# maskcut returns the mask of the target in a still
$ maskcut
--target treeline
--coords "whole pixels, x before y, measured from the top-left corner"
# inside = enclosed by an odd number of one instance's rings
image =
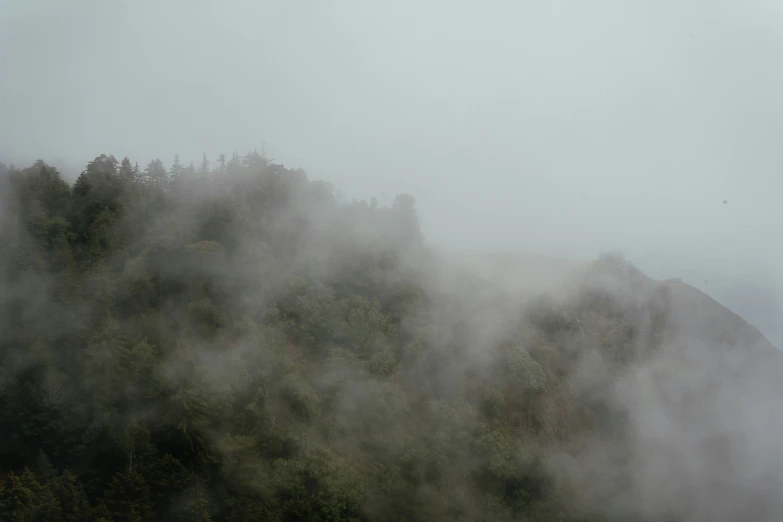
[[[328,183],[310,181],[302,170],[289,170],[254,152],[197,166],[151,162],[145,168],[104,155],[94,158],[71,187],[42,160],[24,169],[2,167],[0,181],[0,521],[286,521],[577,520],[568,486],[551,469],[551,457],[565,451],[576,433],[616,424],[597,393],[587,394],[563,385],[579,351],[572,341],[601,346],[608,360],[621,364],[638,333],[627,311],[592,301],[567,310],[546,301],[488,333],[486,317],[507,312],[437,282],[438,264],[424,247],[413,198],[400,194],[389,208],[366,202],[339,203]]]

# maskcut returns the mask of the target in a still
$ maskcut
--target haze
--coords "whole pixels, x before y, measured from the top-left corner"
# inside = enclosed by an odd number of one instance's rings
[[[74,175],[99,153],[127,156],[143,165],[157,156],[169,165],[175,152],[186,162],[266,145],[269,154],[278,161],[334,183],[348,199],[376,196],[384,202],[400,191],[415,195],[427,241],[445,247],[485,251],[528,251],[586,260],[605,250],[620,251],[654,277],[681,277],[721,298],[756,285],[770,304],[748,319],[780,345],[776,307],[780,303],[783,253],[779,239],[783,120],[783,7],[777,2],[680,1],[526,2],[394,2],[384,5],[354,1],[329,2],[185,1],[151,2],[6,0],[0,10],[0,160],[24,166],[40,157]],[[759,297],[754,294],[733,307],[759,308]]]

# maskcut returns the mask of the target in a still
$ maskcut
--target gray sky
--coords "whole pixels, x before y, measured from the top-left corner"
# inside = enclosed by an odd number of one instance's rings
[[[144,163],[156,156],[169,163],[177,151],[186,160],[265,145],[274,159],[331,181],[349,198],[377,195],[383,201],[404,190],[416,196],[426,236],[438,245],[496,250],[525,250],[587,259],[604,250],[623,251],[653,276],[667,277],[693,273],[729,278],[755,278],[778,289],[783,273],[783,204],[783,1],[612,0],[414,1],[220,1],[0,0],[0,157],[22,164],[38,158],[79,168],[100,152]]]

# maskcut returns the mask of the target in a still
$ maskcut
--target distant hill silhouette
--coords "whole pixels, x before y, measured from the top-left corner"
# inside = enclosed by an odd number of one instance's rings
[[[729,331],[745,343],[775,345],[762,333],[761,329],[774,334],[777,330],[780,307],[771,291],[767,291],[758,285],[722,284],[712,284],[715,290],[709,294],[687,283],[678,277],[658,283],[671,291],[674,308],[696,313],[691,319],[698,322],[698,327],[711,331],[713,327],[726,338]],[[553,293],[561,295],[589,270],[590,264],[574,260],[522,251],[490,253],[466,250],[441,252],[443,260],[487,281],[511,294],[522,294],[523,300],[541,293]],[[649,279],[650,285],[655,281]]]

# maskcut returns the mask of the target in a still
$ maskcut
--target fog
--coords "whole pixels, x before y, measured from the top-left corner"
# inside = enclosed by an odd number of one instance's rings
[[[498,250],[522,250],[588,258],[603,250],[621,250],[648,268],[676,272],[696,268],[730,274],[777,270],[783,253],[774,238],[782,215],[776,197],[783,185],[779,172],[783,157],[778,141],[783,125],[781,8],[774,2],[550,2],[496,2],[482,8],[472,2],[397,2],[382,8],[361,2],[137,2],[10,0],[1,13],[0,156],[22,165],[39,157],[80,170],[97,153],[111,153],[144,163],[155,156],[169,163],[175,152],[187,160],[266,145],[274,159],[335,183],[349,197],[390,196],[403,189],[417,196],[427,238],[443,245]]]
[[[25,166],[40,156],[74,176],[99,152],[125,156],[142,164],[157,156],[169,163],[176,152],[186,160],[264,146],[278,162],[305,168],[312,177],[331,180],[348,198],[377,196],[384,203],[400,190],[415,194],[428,242],[448,248],[532,252],[587,260],[604,250],[621,251],[654,277],[682,277],[736,308],[755,309],[765,300],[779,303],[783,254],[777,238],[783,211],[779,205],[783,98],[781,7],[774,2],[541,2],[497,2],[483,8],[472,2],[398,2],[382,8],[361,2],[137,2],[9,0],[0,13],[0,159]],[[736,298],[754,285],[775,296]],[[778,337],[770,319],[758,317],[768,336]]]
[[[558,278],[606,251],[619,252],[653,279],[681,278],[714,297],[760,329],[779,348],[783,346],[783,247],[779,239],[783,120],[783,8],[773,2],[683,1],[527,2],[396,2],[384,7],[365,2],[141,1],[136,2],[7,0],[0,11],[0,161],[25,167],[39,157],[56,166],[72,181],[98,153],[127,157],[143,166],[158,157],[168,166],[178,153],[183,163],[261,148],[275,161],[335,184],[344,201],[377,197],[380,203],[334,210],[303,180],[298,199],[282,203],[280,237],[302,233],[294,251],[304,259],[322,251],[334,256],[324,281],[350,274],[355,252],[338,244],[349,223],[371,244],[361,225],[377,212],[379,236],[396,229],[382,221],[400,210],[394,195],[413,193],[424,238],[443,260],[498,284],[492,288],[435,264],[419,275],[439,297],[428,316],[403,318],[432,322],[430,360],[413,364],[405,385],[444,397],[459,396],[465,383],[463,364],[491,377],[492,347],[508,337],[517,312],[493,301],[499,288],[551,290]],[[553,440],[569,430],[579,434],[578,402],[554,405],[560,394],[607,403],[628,418],[626,435],[592,433],[596,440],[573,440],[571,479],[581,488],[590,511],[642,512],[660,518],[674,514],[694,520],[735,520],[762,510],[772,519],[783,507],[761,485],[781,485],[778,371],[783,364],[736,319],[675,283],[658,285],[618,264],[621,284],[599,278],[593,286],[609,294],[623,311],[617,324],[612,307],[581,287],[522,334],[515,361],[529,373],[536,357],[546,358],[555,348],[574,360],[541,404],[564,414],[544,416],[542,433]],[[380,372],[351,369],[340,345],[310,377],[316,389],[344,386],[333,408],[348,420],[345,446],[370,435],[360,423],[389,395],[389,413],[406,415]],[[228,265],[204,263],[203,270],[225,282],[221,300],[245,313],[277,299],[275,272],[260,272],[253,236]],[[206,372],[204,389],[223,388],[257,346],[254,335],[236,327],[236,350],[218,353],[223,337],[196,351]],[[359,310],[345,320],[360,333],[365,321],[382,334],[370,368],[386,365],[386,325],[369,303],[338,302],[326,292],[301,314],[307,321],[319,306]],[[125,278],[146,280],[149,295],[163,301],[163,275],[175,279],[179,265],[142,267],[147,251],[128,247],[118,258]],[[179,201],[172,230],[183,237],[197,236],[193,222],[221,183],[216,177]],[[36,288],[31,277],[13,281],[13,298],[39,306],[50,290]],[[165,382],[192,377],[179,350],[167,358]],[[161,327],[154,345],[176,347],[183,332]],[[144,206],[126,219],[146,242],[156,231],[141,225]],[[615,360],[638,355],[640,359],[614,382]],[[16,343],[13,354],[43,360],[43,353]],[[194,298],[187,308],[209,315],[211,300]],[[223,255],[209,241],[186,255]],[[454,337],[466,345],[455,362],[447,359]],[[156,329],[141,321],[121,325],[134,334]],[[84,378],[82,386],[100,391],[112,383]],[[180,317],[159,303],[161,325]],[[29,361],[8,358],[15,379]],[[270,431],[285,425],[284,415],[272,410]],[[420,269],[413,260],[386,283]],[[280,332],[279,353],[297,350]],[[292,378],[280,388],[311,390]],[[659,312],[672,329],[656,331]],[[498,265],[487,264],[491,253],[505,253]],[[656,356],[643,353],[647,344],[662,347]],[[275,377],[301,376],[286,366]],[[456,416],[444,413],[443,432]],[[629,476],[635,491],[621,491]],[[254,220],[258,208],[241,208]],[[0,206],[7,221],[14,212]]]

